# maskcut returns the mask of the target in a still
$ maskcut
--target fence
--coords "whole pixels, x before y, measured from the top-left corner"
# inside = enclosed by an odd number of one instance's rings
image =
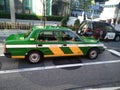
[[[2,21],[1,19],[0,24],[0,28],[1,30],[6,29],[11,29],[24,30],[29,30],[32,26],[36,25],[39,26],[43,25],[43,22],[41,21],[34,21],[36,20],[32,21],[28,20],[23,21],[25,20],[20,20],[15,23],[12,23],[8,20],[4,21],[6,20]],[[57,26],[58,24],[60,26],[61,25],[60,22],[52,21],[47,21],[46,24],[47,25]]]
[[[18,23],[19,22],[14,23],[4,22],[0,22],[0,29],[14,29],[25,30],[29,30],[32,26],[32,24],[30,23],[20,23],[22,22]]]

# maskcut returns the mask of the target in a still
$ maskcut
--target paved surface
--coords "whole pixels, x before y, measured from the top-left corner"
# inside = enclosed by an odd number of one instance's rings
[[[61,58],[56,58],[44,59],[46,60],[38,64],[30,64],[24,60],[18,59],[10,59],[3,56],[3,40],[7,37],[0,37],[0,84],[0,90],[83,90],[96,89],[100,88],[104,89],[105,88],[109,88],[108,90],[120,89],[120,69],[119,71],[120,65],[120,56],[117,55],[114,51],[110,52],[111,49],[117,51],[119,55],[120,53],[120,42],[112,42],[114,41],[106,42],[102,42],[107,46],[107,50],[104,53],[99,55],[99,57],[95,60],[91,61],[89,60],[85,57],[81,57]],[[58,66],[62,66],[61,68],[57,68]],[[71,66],[69,67],[65,67],[69,65]],[[116,27],[119,28],[119,27],[120,26]],[[8,35],[10,33],[9,31]]]
[[[21,72],[4,74],[0,74],[0,89],[3,90],[20,90],[18,89],[25,90],[82,90],[103,88],[118,87],[120,86],[120,71],[119,69],[120,63],[117,63],[113,64],[104,64],[85,66],[79,67],[63,68],[59,69],[43,70],[30,71],[26,72]],[[76,63],[80,63],[80,60],[83,60],[83,58],[75,59],[75,57],[73,62],[73,60],[73,59],[66,58],[62,58],[62,62],[61,59],[58,59],[58,61],[50,59],[46,60],[46,61],[36,65],[27,65],[29,64],[21,60],[11,60],[1,56],[0,61],[3,60],[4,60],[4,64],[9,65],[7,66],[2,65],[2,69],[15,69],[15,67],[19,68],[29,68],[42,67],[53,66],[61,64],[65,64],[64,65],[69,63],[73,64]],[[110,54],[111,53],[106,52],[107,56],[105,56],[103,57],[106,58],[108,56],[111,57]],[[117,59],[119,59],[114,56],[111,58]],[[85,59],[84,58],[85,62],[91,62]],[[104,58],[101,59],[106,60],[108,59],[103,59]],[[74,62],[76,60],[78,62]]]
[[[87,59],[86,57],[82,57],[60,58],[52,58],[46,59],[40,63],[38,64],[30,64],[24,60],[18,59],[10,59],[3,56],[0,57],[0,70],[1,68],[0,75],[0,90],[89,90],[94,89],[98,90],[98,88],[102,88],[102,90],[106,88],[109,88],[106,90],[112,90],[116,89],[119,90],[120,88],[120,69],[119,71],[120,63],[120,57],[106,50],[102,55],[101,53],[97,59],[92,61]],[[115,42],[109,41],[111,42],[104,42],[108,49],[112,49],[118,51],[118,53],[120,49],[119,44],[120,46],[120,42]],[[75,65],[78,64],[83,64],[83,66],[76,66],[66,67],[66,65]],[[64,66],[60,68],[54,68],[58,66]],[[2,46],[0,49],[2,53]],[[50,68],[51,66],[51,70]]]

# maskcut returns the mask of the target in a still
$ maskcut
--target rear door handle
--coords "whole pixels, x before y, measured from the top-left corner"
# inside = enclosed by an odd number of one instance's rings
[[[63,44],[63,46],[67,46],[67,44]]]

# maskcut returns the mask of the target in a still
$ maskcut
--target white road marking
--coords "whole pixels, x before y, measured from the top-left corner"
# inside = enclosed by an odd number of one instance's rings
[[[46,70],[55,69],[66,68],[70,67],[83,66],[97,65],[106,64],[111,64],[120,63],[120,60],[112,60],[110,61],[103,61],[99,62],[85,63],[72,64],[64,65],[50,66],[42,67],[28,68],[19,69],[7,70],[2,70],[1,69],[0,74],[4,74],[15,73],[26,72],[31,71],[35,71]]]
[[[86,90],[117,90],[118,89],[119,90],[120,88],[120,87],[109,87],[107,88],[97,88],[85,89]]]
[[[117,51],[112,49],[107,49],[108,51],[118,56],[120,56],[120,52]]]
[[[4,54],[0,54],[0,56],[4,56]]]

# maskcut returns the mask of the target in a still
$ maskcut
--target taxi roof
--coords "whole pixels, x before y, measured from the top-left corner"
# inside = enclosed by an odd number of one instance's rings
[[[65,27],[59,26],[44,26],[46,27],[42,26],[33,26],[32,29],[35,30],[39,30],[37,29],[42,30],[57,30],[55,29],[60,30],[72,30],[70,29]]]

